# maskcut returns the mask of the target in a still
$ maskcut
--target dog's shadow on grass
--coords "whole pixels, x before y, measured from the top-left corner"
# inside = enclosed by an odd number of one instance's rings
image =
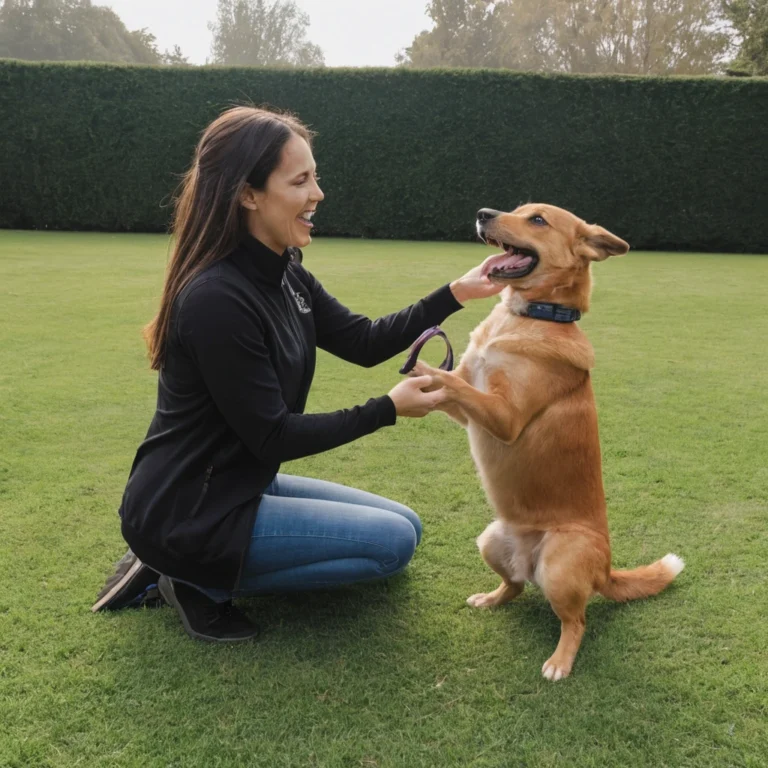
[[[542,593],[534,588],[529,588],[525,597],[512,601],[504,606],[490,610],[495,614],[502,616],[513,625],[517,632],[522,632],[538,647],[553,652],[560,636],[561,622]],[[587,624],[583,645],[590,641],[591,636],[598,635],[603,632],[610,633],[610,626],[623,606],[599,599],[591,601],[586,610]]]
[[[662,606],[665,601],[674,600],[675,584],[669,591],[645,600],[621,603],[597,596],[590,600],[586,610],[586,630],[575,662],[572,682],[577,680],[584,685],[598,684],[607,680],[621,680],[624,687],[634,687],[639,691],[645,689],[648,683],[647,673],[641,667],[627,666],[627,654],[633,654],[643,663],[648,657],[644,652],[638,655],[638,648],[647,642],[646,631],[638,614],[657,611],[663,613]],[[523,596],[499,608],[490,609],[495,621],[503,628],[498,634],[503,646],[503,653],[511,658],[523,648],[529,660],[535,664],[537,670],[554,651],[560,639],[561,623],[541,591],[529,586]]]

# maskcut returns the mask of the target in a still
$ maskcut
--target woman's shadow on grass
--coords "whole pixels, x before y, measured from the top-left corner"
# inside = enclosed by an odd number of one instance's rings
[[[266,596],[239,601],[239,605],[263,629],[257,640],[225,647],[188,639],[174,610],[167,606],[139,611],[129,620],[136,630],[120,631],[118,640],[124,652],[112,655],[129,674],[152,677],[172,653],[176,662],[196,666],[203,660],[225,659],[228,666],[276,665],[290,675],[290,665],[309,662],[319,667],[332,666],[348,658],[365,667],[366,674],[387,676],[403,659],[430,647],[443,659],[456,648],[451,635],[479,653],[492,652],[495,657],[520,661],[522,651],[527,659],[519,674],[528,669],[537,676],[542,663],[553,653],[559,638],[561,624],[539,590],[529,586],[521,597],[498,609],[471,609],[453,587],[440,589],[441,605],[435,608],[433,594],[416,588],[414,580],[408,573],[387,580],[324,591]],[[611,626],[627,607],[597,598],[587,608],[587,629],[576,665],[576,674],[598,675],[623,663],[618,647],[632,637],[631,621],[620,621],[621,627]],[[135,665],[135,652],[143,656],[142,665]],[[122,617],[114,616],[113,621],[125,621]],[[157,651],[148,653],[148,645]]]

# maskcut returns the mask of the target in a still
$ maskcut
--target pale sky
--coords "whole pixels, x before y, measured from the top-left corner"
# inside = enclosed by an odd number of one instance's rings
[[[425,12],[428,0],[294,0],[309,15],[311,23],[306,38],[323,48],[327,66],[393,66],[395,53],[410,44],[417,33],[432,26]],[[217,2],[213,0],[97,0],[96,4],[112,6],[130,30],[146,27],[156,36],[161,51],[178,44],[193,63],[203,64],[210,53],[211,35],[206,24],[215,19]]]

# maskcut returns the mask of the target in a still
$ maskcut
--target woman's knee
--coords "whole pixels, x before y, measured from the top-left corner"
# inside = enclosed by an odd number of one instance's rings
[[[422,535],[422,526],[420,518],[414,511],[407,507],[401,504],[401,508],[398,513],[407,520],[411,524],[414,529],[416,537],[416,546],[420,543]]]
[[[412,558],[419,540],[420,530],[420,523],[416,517],[417,528],[409,518],[402,515],[395,514],[390,522],[388,539],[386,547],[389,552],[387,559],[381,563],[381,569],[385,575],[391,575],[399,572],[405,568]]]

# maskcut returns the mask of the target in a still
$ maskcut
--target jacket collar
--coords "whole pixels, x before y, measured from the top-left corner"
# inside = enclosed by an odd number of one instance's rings
[[[280,285],[288,265],[293,259],[289,248],[279,255],[247,232],[243,237],[238,247],[231,256],[232,260],[250,281]]]

